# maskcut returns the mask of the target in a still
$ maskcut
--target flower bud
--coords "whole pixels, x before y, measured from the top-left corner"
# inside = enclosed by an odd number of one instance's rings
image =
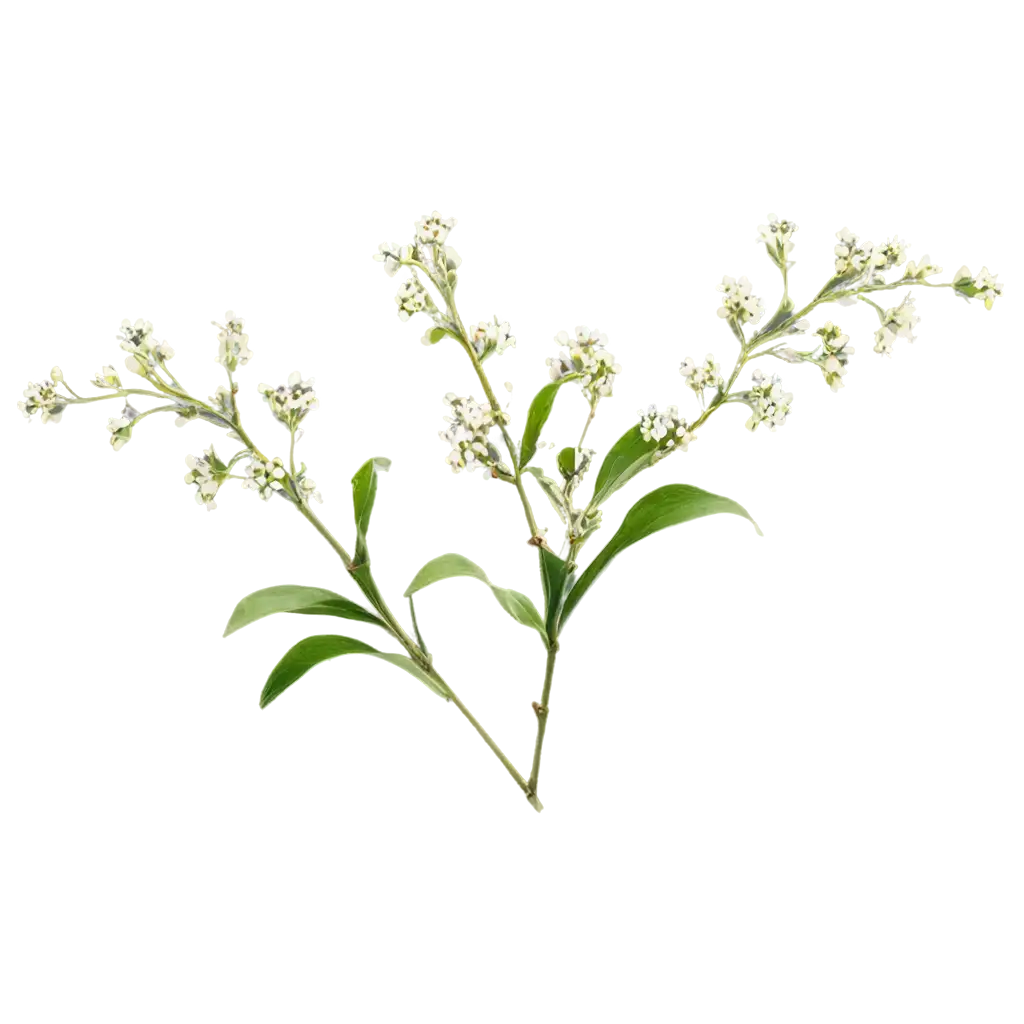
[[[63,381],[63,375],[59,366],[54,366],[50,372],[50,378],[55,383]]]

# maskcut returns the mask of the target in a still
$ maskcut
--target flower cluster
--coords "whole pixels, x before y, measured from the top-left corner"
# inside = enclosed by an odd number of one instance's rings
[[[42,423],[52,422],[59,423],[67,403],[56,390],[57,384],[64,379],[58,366],[51,370],[50,378],[39,383],[28,382],[23,394],[25,400],[18,403],[18,408],[28,420],[38,411]]]
[[[755,241],[765,244],[768,255],[776,265],[782,268],[788,266],[788,257],[793,247],[792,236],[798,229],[797,224],[784,220],[780,220],[771,212],[768,216],[768,224],[758,226],[758,236]]]
[[[174,354],[170,345],[154,336],[152,327],[139,317],[126,312],[121,318],[121,348],[139,362],[140,367],[159,365]]]
[[[256,490],[262,500],[269,500],[275,492],[283,493],[284,489],[283,481],[287,475],[283,461],[279,458],[275,458],[265,461],[253,454],[250,463],[246,468],[246,478],[242,483],[243,488]]]
[[[587,448],[578,447],[564,449],[559,453],[558,466],[564,480],[562,492],[566,502],[566,507],[571,509],[571,497],[582,481],[585,474],[590,467],[596,452]]]
[[[275,417],[292,431],[307,414],[318,406],[318,401],[313,387],[314,379],[302,380],[300,372],[296,371],[289,376],[287,384],[275,388],[266,384],[259,384],[258,389]]]
[[[891,357],[894,342],[899,336],[910,342],[914,341],[913,327],[918,323],[920,318],[914,315],[914,298],[909,292],[897,307],[887,309],[882,316],[881,325],[875,335],[874,351]]]
[[[662,458],[677,448],[686,451],[689,443],[695,439],[695,435],[690,431],[684,419],[680,418],[677,406],[668,406],[663,412],[659,412],[656,406],[651,404],[646,411],[639,410],[641,435],[646,442],[655,441],[658,446],[654,454],[655,459]]]
[[[516,344],[516,339],[511,333],[509,322],[498,323],[496,316],[491,322],[481,321],[469,329],[470,342],[477,357],[482,360],[494,352],[501,356],[508,348],[514,348]]]
[[[972,275],[967,266],[962,266],[957,272],[954,278],[953,286],[958,293],[967,299],[976,297],[981,298],[984,302],[986,309],[992,310],[995,298],[1002,295],[1003,285],[997,281],[997,275],[990,273],[986,267],[982,267],[977,276]]]
[[[866,273],[874,278],[883,271],[902,265],[906,260],[906,251],[909,247],[909,242],[899,240],[898,235],[876,247],[869,241],[862,242],[845,226],[836,235],[839,243],[834,247],[836,276],[843,277],[856,278]],[[879,275],[877,281],[884,280]]]
[[[846,375],[849,358],[854,352],[854,348],[849,346],[849,337],[841,332],[841,329],[829,321],[814,333],[820,339],[821,351],[814,361],[820,366],[825,380],[834,393],[844,386],[842,377]]]
[[[452,447],[446,459],[454,474],[465,468],[471,472],[479,466],[491,471],[484,475],[485,480],[493,475],[509,475],[510,471],[500,460],[500,454],[497,449],[488,439],[488,432],[497,423],[490,405],[477,403],[472,396],[463,399],[450,392],[444,398],[444,402],[451,410],[452,415],[443,417],[450,426],[438,435]]]
[[[761,300],[751,294],[751,282],[744,276],[737,280],[725,275],[716,289],[724,293],[723,304],[717,311],[719,317],[730,320],[739,325],[749,322],[756,324],[762,318],[764,310]]]
[[[188,455],[185,460],[189,471],[183,479],[187,485],[197,485],[196,502],[201,506],[205,506],[208,512],[217,509],[215,498],[221,485],[228,475],[229,467],[218,458],[212,445],[201,456]]]
[[[724,380],[721,374],[719,365],[715,360],[713,354],[709,353],[701,366],[696,365],[691,357],[686,357],[681,364],[679,372],[686,380],[687,385],[702,399],[705,388],[716,388],[721,389],[724,385]]]
[[[777,374],[768,379],[760,370],[755,370],[752,375],[753,387],[745,394],[744,399],[751,409],[751,415],[745,424],[748,429],[754,431],[762,423],[766,423],[772,431],[785,423],[794,395],[783,390],[781,384],[781,379]]]
[[[455,218],[443,218],[435,211],[415,222],[415,238],[412,244],[381,243],[372,258],[382,263],[388,276],[394,276],[401,266],[419,266],[437,283],[454,287],[456,280],[456,272],[461,263],[461,259],[455,249],[445,244],[449,233],[456,224]],[[411,309],[408,313],[423,311],[420,309]]]
[[[597,330],[590,331],[586,326],[576,326],[574,339],[570,339],[568,332],[560,331],[555,337],[555,343],[568,347],[561,350],[558,356],[546,359],[552,381],[571,375],[576,375],[584,394],[593,406],[600,397],[611,396],[615,376],[621,372],[621,367],[606,347],[608,337]]]
[[[225,324],[212,323],[219,328],[218,340],[219,346],[216,361],[232,373],[239,365],[245,366],[251,358],[252,354],[248,347],[248,336],[244,331],[244,321],[229,310],[225,314]]]
[[[398,316],[403,321],[407,321],[415,313],[429,311],[434,308],[434,303],[418,278],[414,275],[402,283],[394,300],[398,306]]]
[[[131,405],[126,403],[119,417],[113,417],[108,420],[107,428],[111,435],[110,443],[114,451],[119,451],[131,438],[133,421],[139,417],[139,413]]]

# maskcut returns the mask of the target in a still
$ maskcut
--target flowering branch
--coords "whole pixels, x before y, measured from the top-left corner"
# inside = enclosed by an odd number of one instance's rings
[[[483,364],[517,345],[508,323],[495,317],[465,326],[455,300],[461,258],[446,241],[456,222],[434,213],[417,221],[411,244],[381,245],[375,257],[390,276],[408,270],[395,300],[402,321],[423,313],[431,321],[422,341],[430,347],[451,338],[470,360],[485,399],[445,395],[447,463],[455,474],[480,468],[484,477],[514,485],[537,553],[543,601],[541,610],[528,595],[494,585],[481,567],[460,554],[441,554],[419,569],[406,591],[414,636],[409,635],[390,608],[373,576],[367,536],[380,475],[391,463],[378,457],[365,461],[352,479],[355,544],[351,554],[312,510],[323,499],[296,452],[307,416],[319,406],[312,379],[293,372],[285,384],[257,386],[271,416],[288,431],[288,459],[264,454],[243,426],[235,374],[252,359],[243,321],[229,311],[218,327],[216,359],[228,379],[205,401],[191,394],[170,369],[173,348],[155,340],[150,322],[123,320],[118,337],[128,371],[142,378],[143,387],[125,387],[112,365],[104,366],[91,383],[105,393],[84,398],[69,386],[57,366],[43,382],[29,385],[19,406],[25,417],[58,424],[68,406],[119,399],[124,409],[107,423],[111,448],[121,450],[144,418],[171,411],[179,427],[198,419],[218,428],[243,447],[224,462],[212,447],[185,459],[197,503],[212,512],[225,482],[235,479],[267,501],[276,496],[290,503],[336,552],[367,604],[318,588],[279,584],[246,596],[234,609],[225,636],[275,612],[330,616],[376,626],[393,639],[404,653],[382,651],[354,638],[332,634],[309,636],[290,649],[270,672],[259,701],[265,707],[319,662],[350,654],[367,654],[397,666],[460,710],[538,811],[539,777],[556,661],[570,617],[610,562],[630,546],[664,528],[722,512],[754,521],[738,503],[687,484],[666,484],[647,493],[631,507],[605,546],[581,569],[583,545],[602,527],[605,501],[634,477],[677,451],[686,452],[712,414],[727,403],[748,408],[747,428],[776,430],[787,422],[794,399],[779,377],[754,369],[747,387],[736,387],[746,365],[761,357],[815,365],[833,393],[842,389],[854,351],[849,336],[829,319],[812,331],[809,316],[821,305],[870,306],[878,317],[873,349],[890,357],[898,340],[913,341],[918,318],[910,287],[948,288],[966,300],[979,299],[989,310],[1004,288],[984,266],[976,276],[963,266],[946,284],[926,280],[942,272],[924,256],[919,264],[906,259],[907,242],[895,238],[877,247],[844,228],[837,235],[832,276],[804,306],[797,310],[790,293],[794,223],[770,216],[756,238],[782,275],[782,294],[773,315],[759,328],[766,309],[747,278],[722,277],[719,313],[739,347],[727,378],[713,352],[700,362],[686,356],[678,369],[697,406],[691,420],[675,404],[661,411],[651,404],[597,464],[595,451],[584,447],[590,426],[622,371],[602,332],[582,326],[555,334],[558,354],[547,359],[548,379],[529,404],[520,442],[513,440],[509,410],[500,406]],[[454,576],[468,576],[487,586],[505,613],[540,637],[547,656],[540,700],[532,703],[537,726],[530,777],[522,775],[438,672],[417,620],[413,594]],[[578,443],[556,451],[551,476],[532,461],[555,443],[540,440],[558,394],[578,387],[587,410]],[[556,554],[538,523],[525,487],[531,476],[565,528],[560,554]],[[907,287],[899,303],[887,308],[872,295]],[[139,412],[131,404],[143,397],[163,403]],[[585,480],[594,480],[588,499],[579,499]],[[803,335],[812,340],[808,348],[794,347]],[[505,454],[490,438],[495,427]]]

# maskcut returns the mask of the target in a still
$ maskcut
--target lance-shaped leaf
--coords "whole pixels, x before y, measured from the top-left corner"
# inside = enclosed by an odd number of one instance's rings
[[[367,556],[366,540],[377,499],[377,472],[388,467],[387,459],[369,459],[352,473],[352,520],[355,524],[356,536],[354,545],[356,562],[365,561]]]
[[[779,331],[793,318],[793,311],[797,308],[794,304],[792,299],[783,299],[769,320],[755,336],[755,340],[759,340]]]
[[[528,411],[525,429],[520,447],[519,464],[521,469],[525,467],[536,453],[540,434],[549,417],[558,390],[566,381],[576,380],[580,374],[568,374],[541,388],[532,401]]]
[[[653,463],[653,457],[658,447],[658,443],[653,437],[649,440],[644,440],[638,423],[624,434],[611,448],[602,463],[595,481],[595,491],[590,503],[590,508],[597,508],[613,493],[639,472]]]
[[[410,598],[418,591],[441,580],[461,576],[469,576],[482,582],[489,587],[501,606],[519,623],[535,629],[546,639],[544,620],[529,598],[514,590],[498,587],[491,583],[483,570],[469,559],[457,554],[447,554],[437,557],[423,566],[407,589],[404,596]]]
[[[449,700],[449,692],[442,682],[430,675],[409,658],[403,655],[382,652],[356,639],[335,635],[308,636],[289,650],[275,667],[268,678],[260,697],[260,707],[265,707],[312,668],[322,662],[342,655],[358,653],[370,655],[393,664],[409,673],[438,695]]]
[[[670,484],[652,491],[639,500],[627,513],[619,529],[606,546],[581,575],[569,593],[562,608],[560,624],[564,624],[587,591],[604,569],[621,551],[642,539],[665,528],[716,513],[729,513],[739,515],[749,520],[760,536],[761,530],[741,505],[727,498],[712,494],[690,485]]]
[[[544,492],[552,506],[563,523],[567,521],[567,517],[564,498],[559,484],[546,475],[538,467],[526,467],[524,472],[533,475]]]
[[[572,584],[573,575],[565,561],[546,548],[539,548],[541,577],[545,598],[545,626],[548,636],[552,641],[557,638],[560,627],[560,617],[565,597]]]
[[[257,620],[275,613],[290,613],[328,615],[385,626],[384,622],[374,614],[357,603],[325,589],[294,585],[281,585],[260,590],[250,594],[239,602],[232,614],[224,632],[225,637]]]

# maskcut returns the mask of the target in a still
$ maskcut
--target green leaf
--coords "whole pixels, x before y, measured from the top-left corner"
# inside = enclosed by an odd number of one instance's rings
[[[779,307],[773,316],[758,330],[753,334],[751,341],[756,340],[769,333],[776,330],[789,320],[793,319],[793,314],[794,304],[791,298],[788,297],[781,302]]]
[[[427,336],[430,344],[436,344],[446,336],[458,337],[450,331],[442,327],[434,327],[427,332]]]
[[[444,579],[461,576],[469,576],[486,584],[491,590],[501,606],[519,623],[535,629],[546,639],[544,622],[538,611],[529,598],[516,591],[495,586],[480,567],[465,557],[457,554],[447,554],[437,557],[423,566],[405,592],[404,596],[409,597],[423,588]]]
[[[520,447],[519,468],[524,468],[535,455],[540,434],[549,417],[558,389],[568,381],[577,379],[580,374],[568,374],[541,388],[532,401],[528,411],[526,425]]]
[[[538,467],[527,467],[522,471],[533,475],[544,492],[563,523],[567,521],[565,504],[560,485],[546,475]]]
[[[599,507],[607,498],[641,470],[652,464],[653,456],[659,444],[655,439],[644,441],[638,424],[629,429],[611,448],[602,463],[595,482],[594,495],[590,503],[591,508]]]
[[[542,583],[545,597],[545,625],[548,637],[553,641],[557,638],[560,627],[560,617],[565,596],[572,584],[573,576],[568,564],[548,549],[539,548]]]
[[[627,513],[619,529],[606,546],[580,576],[565,600],[560,621],[562,626],[586,592],[611,561],[623,550],[640,540],[665,528],[715,513],[730,513],[742,516],[750,521],[760,536],[761,530],[743,507],[731,500],[689,485],[671,484],[652,491],[639,500]]]
[[[361,536],[365,538],[370,527],[370,520],[374,510],[374,504],[377,500],[377,471],[388,467],[387,459],[369,459],[352,473],[352,518]]]
[[[385,626],[384,622],[371,612],[355,602],[325,589],[293,585],[281,585],[260,590],[250,594],[239,602],[232,614],[224,632],[225,637],[249,624],[269,615],[282,612],[305,614],[333,615],[338,617],[367,622],[380,626]]]
[[[320,635],[306,638],[291,648],[274,668],[267,680],[260,697],[260,708],[265,707],[293,683],[319,663],[346,654],[360,653],[371,655],[402,668],[440,696],[449,699],[449,691],[442,682],[428,674],[409,658],[403,655],[381,652],[366,644],[352,638],[335,635]]]

